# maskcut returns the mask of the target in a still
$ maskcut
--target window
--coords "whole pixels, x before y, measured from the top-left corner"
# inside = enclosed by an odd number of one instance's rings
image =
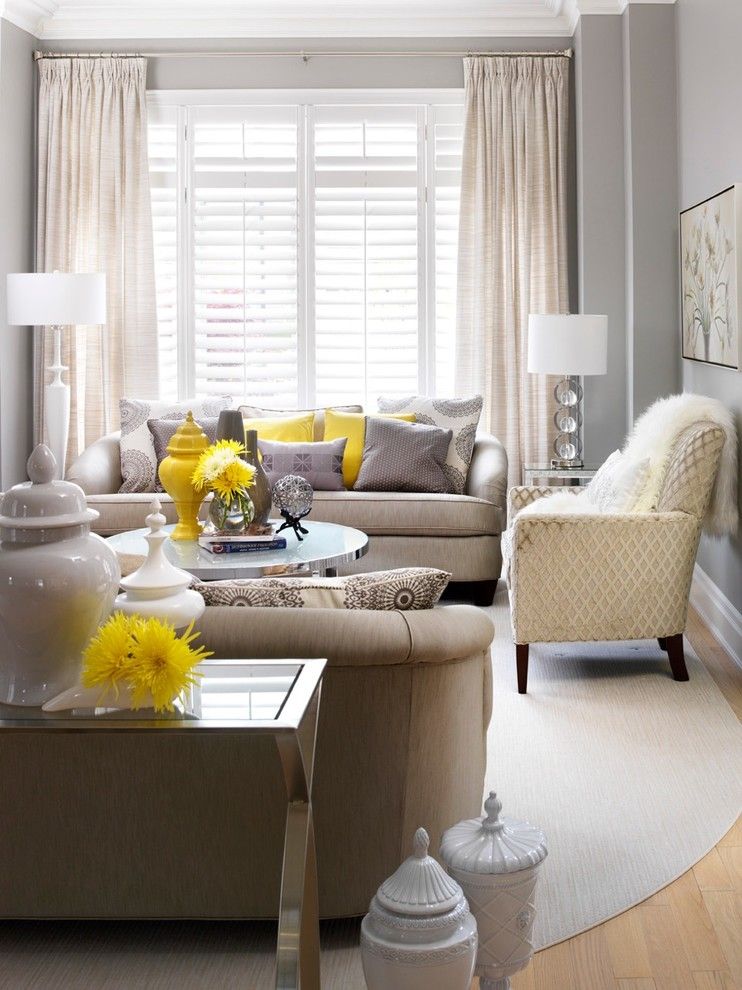
[[[227,394],[266,406],[296,407],[360,401],[373,408],[378,394],[452,393],[456,248],[462,131],[461,94],[398,94],[380,93],[372,101],[361,94],[320,94],[304,103],[283,94],[219,94],[223,105],[215,106],[191,94],[150,96],[150,157],[162,397],[170,400],[188,395]]]

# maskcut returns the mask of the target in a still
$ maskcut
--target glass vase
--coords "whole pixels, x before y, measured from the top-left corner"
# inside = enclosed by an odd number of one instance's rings
[[[255,511],[253,503],[246,491],[237,492],[229,501],[215,492],[209,508],[209,531],[225,535],[242,535],[254,518]]]

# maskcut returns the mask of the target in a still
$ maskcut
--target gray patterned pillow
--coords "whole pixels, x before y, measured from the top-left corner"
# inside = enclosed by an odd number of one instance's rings
[[[141,400],[122,398],[119,403],[120,409],[121,437],[120,442],[122,483],[119,492],[154,492],[157,473],[157,461],[152,436],[147,425],[148,419],[166,419],[183,421],[190,409],[198,423],[202,417],[216,417],[222,410],[230,407],[232,400],[230,395],[199,400],[195,399],[174,403],[151,400]]]
[[[380,412],[390,413],[415,412],[417,422],[452,430],[452,435],[444,466],[444,470],[451,483],[451,490],[458,495],[464,492],[477,429],[483,405],[482,396],[478,395],[470,399],[444,399],[416,396],[401,398],[379,397],[377,405]]]
[[[342,464],[347,438],[343,437],[331,441],[321,442],[286,442],[263,440],[257,441],[262,458],[262,465],[271,486],[287,474],[299,475],[308,481],[316,491],[330,491],[345,490],[342,473]]]
[[[361,466],[354,490],[361,491],[445,493],[451,493],[453,488],[444,467],[453,431],[430,426],[396,420],[367,417],[365,441]]]
[[[162,461],[168,454],[167,447],[173,435],[184,420],[180,419],[151,419],[146,422],[154,444],[157,466],[155,474],[155,482],[154,487],[156,492],[165,492],[159,478],[159,468]],[[199,425],[211,443],[215,443],[218,422],[218,418],[201,417],[198,421]]]
[[[333,578],[269,578],[206,582],[196,582],[191,586],[200,593],[208,606],[310,608],[342,608],[354,610],[396,611],[431,609],[436,605],[451,577],[449,573],[437,569],[413,567]]]

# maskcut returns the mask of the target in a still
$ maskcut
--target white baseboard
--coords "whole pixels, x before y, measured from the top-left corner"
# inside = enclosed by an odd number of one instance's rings
[[[737,664],[742,668],[742,615],[701,568],[696,564],[690,594],[691,603],[701,616],[715,637]]]

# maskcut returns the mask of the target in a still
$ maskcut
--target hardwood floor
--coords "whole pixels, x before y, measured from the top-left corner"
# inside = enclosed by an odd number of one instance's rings
[[[641,904],[583,934],[537,953],[530,967],[512,978],[512,990],[742,990],[742,818],[706,857],[683,876]],[[696,612],[691,609],[686,635],[738,717],[742,719],[742,673],[710,633]],[[479,986],[475,979],[472,990]]]

